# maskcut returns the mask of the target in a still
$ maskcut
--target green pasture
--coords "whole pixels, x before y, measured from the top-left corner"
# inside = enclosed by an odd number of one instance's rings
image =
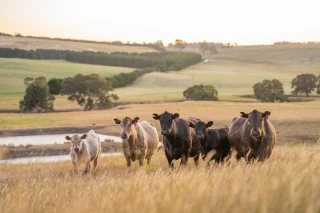
[[[303,69],[285,67],[281,69],[273,65],[258,64],[239,62],[227,60],[214,60],[209,62],[203,62],[178,72],[174,72],[162,73],[156,72],[144,75],[132,85],[124,88],[115,89],[115,93],[119,95],[120,99],[119,101],[144,101],[171,100],[184,99],[183,92],[187,88],[196,84],[207,84],[214,85],[218,90],[220,99],[225,100],[242,100],[238,95],[253,94],[253,85],[265,79],[279,79],[283,84],[286,95],[291,93],[291,82],[293,78],[302,73],[312,73],[317,75],[320,74],[318,70],[305,68]]]
[[[136,46],[129,46],[125,45],[121,46],[120,45],[102,44],[93,43],[79,42],[68,41],[52,40],[47,39],[29,38],[18,37],[0,36],[0,47],[17,48],[29,50],[34,49],[53,49],[62,50],[85,51],[91,51],[114,52],[154,52],[158,51],[150,47]]]
[[[52,78],[60,78],[71,77],[79,73],[84,74],[89,74],[94,73],[98,74],[102,77],[108,77],[113,76],[122,72],[126,73],[135,70],[132,68],[117,67],[94,65],[72,63],[64,61],[52,60],[40,60],[18,59],[14,59],[0,58],[0,94],[23,94],[25,90],[24,81],[25,77],[34,77],[45,76],[48,82]]]

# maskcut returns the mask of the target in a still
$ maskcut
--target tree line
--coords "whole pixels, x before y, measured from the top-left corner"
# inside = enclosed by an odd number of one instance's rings
[[[300,42],[284,41],[277,41],[279,42],[274,42],[274,45],[289,45],[304,44],[302,45],[311,44],[320,44],[320,41],[316,41]]]
[[[111,53],[99,52],[88,52],[90,51],[76,52],[72,51],[67,53],[65,60],[70,62],[81,63],[93,64],[111,66],[117,66],[135,68],[139,68],[156,67],[160,71],[175,70],[179,70],[186,67],[196,63],[200,62],[202,59],[201,55],[194,53],[168,52],[158,52],[138,53],[116,52]]]
[[[16,48],[4,48],[0,47],[0,57],[5,58],[21,58],[39,60],[43,59],[48,60],[65,60],[66,54],[67,53],[71,51],[67,50],[45,49],[27,50]]]

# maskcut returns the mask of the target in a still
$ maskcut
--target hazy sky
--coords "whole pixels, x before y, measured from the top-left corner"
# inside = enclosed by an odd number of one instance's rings
[[[320,41],[320,23],[319,2],[315,0],[223,0],[216,1],[212,0],[160,0],[155,1],[151,0],[42,0],[0,0],[0,32],[11,33],[19,32],[24,35],[28,35],[110,41],[116,40],[136,42],[154,42],[158,40],[163,40],[165,44],[178,38],[190,42],[194,41],[233,42],[240,44],[266,44],[281,40],[300,41]]]

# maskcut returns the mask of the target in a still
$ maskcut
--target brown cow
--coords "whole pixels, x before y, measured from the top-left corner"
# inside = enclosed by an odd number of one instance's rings
[[[90,171],[90,162],[93,161],[93,165],[94,169],[96,168],[99,155],[100,154],[101,144],[99,136],[96,134],[94,130],[90,130],[88,133],[81,135],[83,136],[76,135],[78,134],[71,136],[73,137],[67,136],[65,138],[66,140],[70,140],[72,145],[71,144],[70,154],[72,163],[74,168],[74,172],[78,173],[78,166],[83,163],[86,163],[85,167],[84,174]]]
[[[131,165],[131,161],[139,160],[140,167],[141,165],[142,167],[144,159],[147,159],[147,163],[150,164],[151,157],[157,150],[159,142],[159,137],[156,129],[153,123],[145,121],[138,122],[140,119],[140,117],[136,117],[133,119],[126,117],[121,120],[117,118],[113,118],[114,124],[120,124],[122,128],[122,132],[121,132],[120,136],[123,140],[123,151],[127,162],[127,166],[130,167]]]
[[[271,153],[276,141],[276,133],[275,129],[268,118],[271,114],[268,110],[263,113],[256,110],[251,111],[253,112],[247,113],[241,112],[241,117],[235,117],[232,122],[228,136],[230,145],[232,149],[237,151],[236,157],[238,160],[242,157],[246,158],[247,162],[252,162],[253,160],[258,159],[258,161],[263,161],[270,157]]]

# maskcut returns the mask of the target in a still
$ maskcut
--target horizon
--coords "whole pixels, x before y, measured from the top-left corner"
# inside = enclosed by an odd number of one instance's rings
[[[272,0],[266,3],[258,3],[252,0],[247,0],[240,2],[232,0],[212,2],[204,0],[200,0],[194,3],[179,1],[172,2],[166,1],[156,4],[146,0],[141,0],[137,2],[122,0],[115,2],[108,2],[97,0],[89,2],[71,0],[66,2],[62,0],[51,1],[35,0],[24,1],[18,0],[3,0],[0,10],[0,26],[3,33],[13,34],[18,33],[24,36],[29,36],[57,38],[65,38],[98,41],[118,41],[134,43],[153,43],[161,39],[165,46],[179,38],[188,43],[204,41],[218,43],[236,43],[241,46],[248,45],[270,45],[276,42],[283,41],[298,42],[319,41],[320,31],[316,24],[317,7],[309,7],[315,4],[315,0],[310,0],[291,2],[287,0],[279,2]]]

